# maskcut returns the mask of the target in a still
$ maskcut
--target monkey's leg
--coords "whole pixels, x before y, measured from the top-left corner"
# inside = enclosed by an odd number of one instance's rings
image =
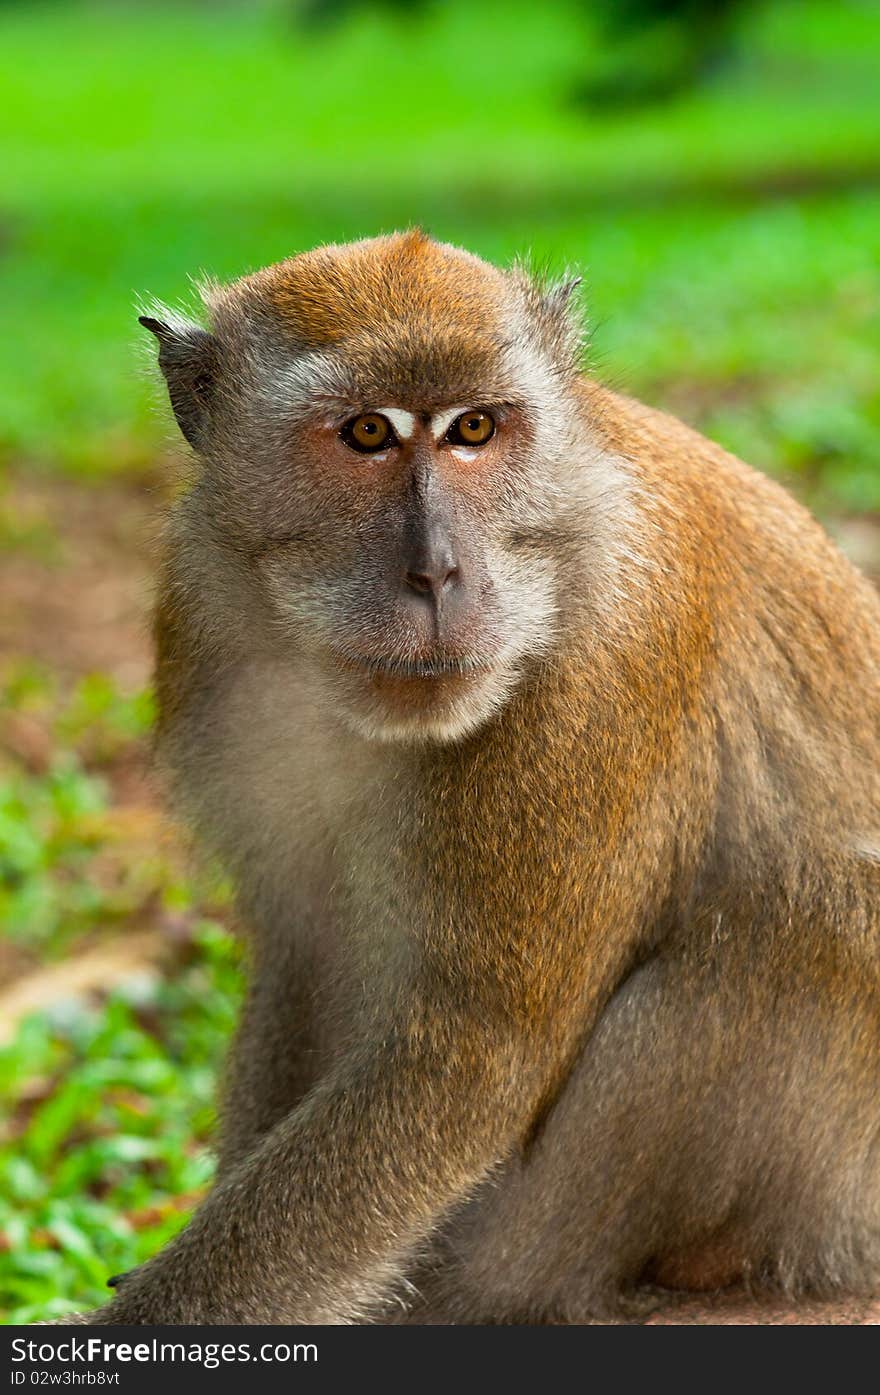
[[[880,1284],[880,1113],[875,1082],[880,1075],[877,1000],[854,993],[840,1019],[793,988],[789,997],[771,984],[746,1001],[720,997],[719,986],[740,967],[727,964],[690,978],[678,964],[655,961],[632,974],[610,1002],[586,1050],[530,1148],[507,1165],[448,1225],[433,1256],[411,1277],[422,1298],[413,1303],[408,1322],[578,1322],[636,1317],[657,1301],[656,1284],[683,1290],[716,1290],[740,1281],[814,1293],[869,1291]],[[854,1034],[864,1044],[856,1070],[852,1067]],[[761,963],[751,965],[754,983],[762,984]]]
[[[405,1317],[393,1313],[385,1320],[411,1323],[498,1324],[586,1321],[613,1313],[628,1316],[633,1289],[631,1279],[644,1249],[645,1216],[637,1213],[651,1197],[646,1184],[655,1167],[658,1138],[664,1128],[662,1111],[652,1111],[654,1053],[643,1038],[639,1018],[649,1021],[663,1002],[654,970],[650,966],[634,972],[611,999],[586,1050],[529,1145],[514,1157],[453,1217],[411,1279],[418,1296]]]

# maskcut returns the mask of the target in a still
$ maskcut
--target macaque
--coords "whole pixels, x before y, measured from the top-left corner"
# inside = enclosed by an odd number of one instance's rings
[[[738,1283],[794,1295],[873,1292],[880,1278],[880,603],[815,521],[781,489],[670,417],[607,390],[583,372],[573,283],[551,285],[411,232],[301,254],[224,287],[206,287],[207,329],[157,309],[141,321],[155,336],[175,416],[195,455],[193,478],[170,517],[157,619],[159,751],[181,811],[231,872],[251,946],[251,983],[226,1082],[217,1183],[190,1223],[158,1256],[123,1278],[95,1320],[110,1323],[578,1323],[638,1318],[667,1290],[711,1290]]]

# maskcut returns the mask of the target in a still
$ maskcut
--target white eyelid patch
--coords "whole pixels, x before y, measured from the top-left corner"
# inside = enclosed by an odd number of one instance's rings
[[[391,424],[397,437],[401,440],[410,440],[414,434],[418,423],[416,415],[402,409],[390,407],[377,408],[378,413],[387,418]]]
[[[430,417],[430,429],[435,441],[440,441],[445,435],[454,420],[468,409],[462,406],[457,406],[434,414]]]

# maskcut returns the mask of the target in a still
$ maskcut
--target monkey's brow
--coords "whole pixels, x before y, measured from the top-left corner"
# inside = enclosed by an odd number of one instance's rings
[[[467,405],[457,405],[437,410],[431,413],[423,412],[417,413],[400,408],[385,406],[376,409],[390,421],[398,437],[403,440],[408,440],[414,435],[418,425],[423,422],[437,441],[445,435],[453,421],[460,415],[468,410]]]
[[[327,394],[314,398],[307,409],[299,414],[300,419],[318,421],[338,429],[358,415],[381,414],[389,420],[398,438],[408,440],[421,425],[427,428],[435,440],[440,440],[457,417],[469,411],[489,411],[502,420],[507,413],[528,410],[529,404],[523,399],[515,399],[509,392],[504,394],[475,392],[468,397],[463,396],[454,404],[427,408],[381,405],[381,395],[345,397]]]

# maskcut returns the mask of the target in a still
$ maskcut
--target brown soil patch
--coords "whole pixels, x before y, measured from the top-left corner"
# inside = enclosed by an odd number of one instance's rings
[[[88,673],[109,673],[124,693],[138,692],[149,681],[151,665],[150,608],[156,542],[163,510],[163,491],[158,484],[107,481],[93,486],[46,475],[19,472],[5,480],[0,495],[0,515],[5,541],[0,553],[0,670],[8,661],[33,660],[53,673],[63,692]],[[149,859],[164,840],[159,801],[150,774],[148,753],[140,743],[128,743],[100,772],[110,783],[119,851],[94,861],[95,880],[118,874],[112,857]],[[46,769],[56,748],[48,717],[17,710],[1,714],[0,759],[5,752],[16,764],[38,773]],[[24,945],[0,938],[0,1009],[10,1015],[17,999],[8,985],[21,983],[29,993],[64,992],[58,965],[40,969],[40,954]],[[146,945],[145,925],[156,927],[156,909],[145,904],[144,914],[115,939],[121,946],[130,941],[132,950],[119,949],[120,961],[137,959],[136,949]],[[72,983],[77,981],[78,954],[97,952],[89,937],[65,963]],[[108,946],[107,932],[97,938]]]
[[[880,1325],[880,1300],[853,1299],[830,1302],[814,1302],[756,1301],[735,1290],[697,1301],[685,1296],[679,1303],[665,1307],[648,1319],[648,1325]]]
[[[0,658],[27,655],[53,668],[63,678],[73,679],[97,670],[109,672],[126,692],[144,686],[150,671],[149,619],[152,561],[162,504],[160,489],[115,482],[92,487],[57,478],[14,475],[3,495],[3,513],[8,519],[25,520],[35,533],[49,539],[44,547],[8,546],[0,560]]]

